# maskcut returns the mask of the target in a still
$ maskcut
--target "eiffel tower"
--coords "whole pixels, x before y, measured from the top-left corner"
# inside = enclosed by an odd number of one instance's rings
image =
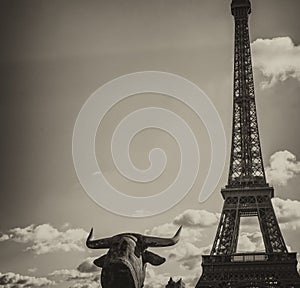
[[[221,191],[224,201],[223,209],[210,255],[202,255],[202,274],[195,288],[215,288],[220,287],[235,288],[239,287],[256,288],[272,288],[276,287],[285,288],[300,288],[300,279],[297,269],[297,262],[296,253],[289,253],[287,249],[275,215],[271,200],[274,195],[274,190],[266,181],[259,136],[255,99],[254,86],[248,25],[248,17],[251,12],[251,4],[249,0],[232,0],[231,10],[235,23],[234,74],[233,109],[232,144],[228,183]],[[237,247],[239,232],[240,218],[257,216],[265,248],[265,253],[237,253]]]

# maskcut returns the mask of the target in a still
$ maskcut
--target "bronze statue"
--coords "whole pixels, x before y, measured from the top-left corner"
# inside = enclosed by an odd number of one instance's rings
[[[185,285],[181,278],[176,282],[171,278],[173,277],[171,277],[168,282],[168,284],[164,287],[169,288],[184,288],[185,286]]]
[[[149,236],[133,233],[124,233],[116,235],[112,237],[95,240],[91,240],[93,232],[92,228],[86,241],[87,247],[93,249],[109,249],[108,253],[98,258],[94,262],[95,265],[102,268],[101,275],[101,284],[103,288],[139,288],[143,287],[145,276],[146,264],[149,263],[152,265],[157,266],[163,264],[166,260],[166,259],[152,252],[145,250],[150,247],[163,247],[175,245],[179,240],[180,234],[181,226],[172,238],[165,238]]]

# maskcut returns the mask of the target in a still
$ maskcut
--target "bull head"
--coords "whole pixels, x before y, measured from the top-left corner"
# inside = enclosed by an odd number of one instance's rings
[[[95,265],[102,268],[101,277],[101,283],[103,288],[142,288],[145,277],[146,264],[149,263],[156,266],[163,264],[166,259],[152,252],[146,250],[147,248],[156,247],[165,247],[174,245],[179,241],[180,233],[182,227],[181,226],[172,238],[165,238],[149,236],[135,233],[124,233],[116,235],[112,237],[99,239],[95,240],[91,240],[93,233],[93,228],[90,232],[86,241],[87,247],[93,249],[109,249],[108,253],[93,261]]]

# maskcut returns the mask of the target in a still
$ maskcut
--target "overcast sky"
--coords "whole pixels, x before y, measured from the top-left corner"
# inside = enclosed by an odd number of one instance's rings
[[[6,284],[22,287],[27,284],[33,287],[81,287],[88,282],[91,287],[100,286],[94,276],[99,274],[91,264],[90,260],[106,251],[88,251],[83,245],[90,227],[94,227],[96,237],[109,236],[120,232],[131,231],[171,237],[181,223],[183,227],[181,243],[171,248],[154,250],[168,259],[164,265],[154,268],[148,265],[146,281],[148,288],[155,288],[167,283],[168,276],[182,276],[189,287],[193,287],[201,273],[201,254],[209,253],[223,205],[220,189],[227,183],[229,153],[224,172],[213,195],[202,204],[197,201],[207,171],[210,158],[208,134],[201,120],[185,106],[164,95],[137,95],[123,101],[105,117],[98,130],[96,142],[97,159],[109,182],[130,195],[158,193],[177,175],[179,159],[178,147],[172,138],[161,131],[144,131],[134,139],[130,148],[133,163],[142,168],[147,169],[149,149],[160,146],[169,158],[165,172],[157,183],[139,184],[125,180],[113,167],[110,152],[110,138],[115,127],[125,114],[139,107],[155,106],[167,108],[181,115],[191,127],[199,143],[201,160],[198,178],[190,193],[177,205],[165,213],[152,217],[137,219],[118,216],[101,208],[88,197],[77,178],[72,159],[72,134],[76,118],[83,104],[98,87],[119,76],[138,71],[154,70],[178,74],[197,84],[209,97],[220,114],[225,130],[229,152],[232,114],[233,21],[230,10],[230,1],[226,0],[82,1],[0,1],[1,121],[2,181],[0,219],[0,286]],[[300,139],[299,134],[300,112],[300,49],[299,14],[300,4],[298,0],[252,0],[252,13],[250,19],[250,30],[254,65],[257,109],[264,162],[269,182],[275,187],[274,205],[286,243],[290,250],[299,252],[300,204]],[[263,249],[257,225],[254,221],[242,226],[239,245],[239,251],[258,251]]]

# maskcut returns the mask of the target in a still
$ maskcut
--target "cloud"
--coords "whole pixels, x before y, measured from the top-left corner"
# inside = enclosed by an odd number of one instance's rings
[[[72,285],[68,287],[71,288],[98,288],[102,286],[99,286],[99,283],[93,282],[86,283],[82,282],[84,283],[75,283]]]
[[[239,252],[260,252],[258,251],[264,252],[265,250],[265,248],[261,233],[262,232],[255,232],[251,233],[243,232],[239,236],[237,250]]]
[[[162,250],[160,253],[169,259],[169,261],[175,261],[180,265],[181,269],[190,271],[192,270],[201,271],[201,255],[210,253],[211,245],[203,247],[199,247],[202,239],[202,233],[208,229],[217,225],[219,218],[219,214],[206,211],[207,210],[194,210],[188,209],[176,217],[172,223],[168,223],[154,227],[150,230],[146,230],[144,234],[155,235],[163,237],[168,237],[173,236],[179,225],[183,225],[180,240],[176,245]]]
[[[154,227],[151,229],[147,229],[144,233],[148,235],[154,235],[164,237],[169,237],[173,236],[181,224],[183,228],[181,232],[180,241],[186,241],[192,243],[199,242],[202,238],[202,232],[207,229],[213,228],[217,225],[220,213],[214,213],[204,210],[196,210],[188,209],[181,214],[175,217],[172,223],[167,223]]]
[[[180,243],[174,248],[169,252],[168,258],[171,260],[173,259],[179,262],[181,266],[184,270],[196,270],[194,269],[200,270],[201,260],[201,256],[204,255],[209,254],[211,249],[211,245],[204,247],[197,247],[193,244],[185,241]]]
[[[188,209],[181,214],[176,217],[173,222],[174,224],[186,226],[191,227],[207,227],[212,226],[218,223],[219,217],[220,216],[216,213],[209,212],[205,210],[196,210]]]
[[[9,236],[5,234],[2,234],[0,237],[0,242],[2,242],[8,240],[9,240]]]
[[[55,282],[64,283],[70,283],[70,288],[97,288],[101,287],[100,282],[100,272],[98,269],[94,271],[91,270],[95,270],[90,267],[90,264],[92,260],[92,258],[88,258],[85,260],[79,265],[77,269],[63,269],[54,271],[47,276],[52,277],[57,281]],[[89,270],[91,272],[86,272]]]
[[[296,156],[290,152],[286,150],[282,151],[275,152],[273,155],[272,154],[269,161],[270,163],[268,167],[266,167],[266,172],[267,178],[270,183],[274,185],[278,185],[283,186],[287,184],[287,181],[297,176],[300,172],[300,161],[297,161]]]
[[[166,273],[160,274],[156,274],[154,270],[152,268],[148,267],[147,267],[145,280],[144,284],[144,288],[163,288],[167,284],[170,277],[170,275]]]
[[[179,243],[174,246],[163,249],[159,253],[168,258],[170,262],[176,261],[181,269],[188,271],[193,270],[194,274],[201,271],[201,256],[210,253],[211,245],[205,246],[203,248],[203,238],[205,238],[208,233],[213,232],[218,223],[220,214],[211,212],[204,210],[195,210],[189,209],[175,217],[172,223],[168,223],[157,226],[145,231],[145,234],[150,235],[154,235],[164,237],[171,237],[181,224],[183,227],[181,234]]]
[[[1,273],[0,271],[0,287],[4,286],[6,288],[13,288],[32,287],[30,288],[43,287],[48,286],[55,285],[55,282],[48,279],[44,277],[39,277],[25,276],[11,272],[5,273]]]
[[[191,275],[180,277],[182,278],[184,283],[185,283],[185,288],[194,288],[196,285],[200,277],[200,269],[199,271],[199,275]]]
[[[71,282],[70,287],[75,288],[90,288],[99,287],[100,279],[100,269],[93,264],[93,260],[96,258],[89,257],[83,261],[78,265],[77,269],[62,269],[51,272],[48,276],[56,280],[56,282]]]
[[[30,273],[34,273],[38,270],[35,266],[34,268],[29,268],[28,271]]]
[[[300,228],[300,201],[287,199],[285,200],[278,198],[273,198],[272,200],[276,216],[277,216],[278,221],[280,224],[281,229],[294,230],[296,230]]]
[[[22,228],[15,228],[11,229],[8,233],[1,236],[2,241],[11,240],[20,243],[28,245],[25,251],[33,251],[36,255],[44,254],[52,252],[63,251],[67,252],[72,251],[84,251],[84,247],[83,243],[87,235],[86,231],[82,229],[68,229],[64,231],[60,231],[48,224],[36,225],[32,225]]]
[[[149,229],[145,230],[144,234],[149,235],[151,235],[163,237],[172,237],[175,233],[179,227],[179,225],[175,225],[174,223],[167,223],[151,228],[153,229]],[[200,229],[196,229],[189,227],[183,227],[183,228],[180,235],[180,242],[184,240],[185,239],[189,239],[190,242],[193,242],[200,241],[201,237],[201,231],[198,230]]]
[[[49,274],[49,276],[53,276],[56,277],[61,278],[66,281],[80,280],[93,279],[94,277],[93,273],[83,273],[75,269],[63,269],[59,270],[56,270]]]
[[[88,273],[99,272],[100,270],[93,262],[96,258],[89,257],[83,261],[77,268],[78,271],[84,273]]]
[[[280,81],[284,81],[288,78],[294,78],[300,80],[300,46],[296,46],[293,42],[290,37],[279,37],[271,39],[259,39],[255,40],[252,44],[253,60],[254,67],[260,70],[267,79],[261,83],[261,88],[267,88],[272,87],[276,83]]]

